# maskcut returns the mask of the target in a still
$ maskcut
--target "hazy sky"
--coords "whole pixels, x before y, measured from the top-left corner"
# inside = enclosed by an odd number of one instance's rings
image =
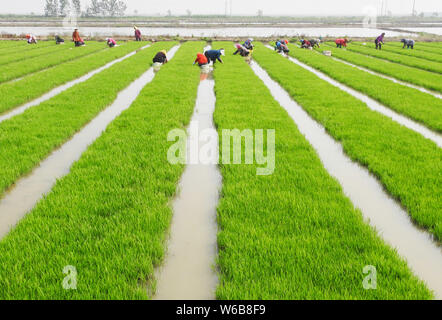
[[[375,7],[380,9],[382,0],[233,0],[233,14],[240,14],[255,15],[259,9],[263,10],[265,15],[276,15],[280,14],[289,15],[304,15],[308,14],[329,15],[345,15],[354,14],[363,15],[368,6]],[[169,9],[175,14],[185,14],[187,9],[196,14],[224,14],[225,8],[225,0],[125,0],[128,6],[127,14],[132,14],[135,9],[140,13],[155,15],[159,13],[164,15]],[[27,13],[34,12],[37,14],[42,14],[45,0],[12,0],[14,1],[1,0],[0,13]],[[395,14],[411,14],[413,0],[386,0],[388,3],[388,9]],[[442,12],[442,0],[416,0],[416,10],[419,12]],[[90,0],[81,0],[84,7]]]

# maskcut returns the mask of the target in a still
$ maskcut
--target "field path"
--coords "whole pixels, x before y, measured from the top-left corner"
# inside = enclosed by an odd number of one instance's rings
[[[217,253],[217,233],[216,212],[222,180],[216,161],[207,164],[201,163],[201,159],[193,162],[190,155],[188,163],[179,183],[177,196],[173,204],[173,216],[171,228],[171,237],[169,241],[167,256],[162,267],[158,270],[157,283],[158,281],[156,300],[183,300],[215,299],[215,292],[218,281],[214,266]],[[215,83],[213,79],[202,79],[199,88],[194,112],[188,132],[188,156],[193,151],[189,148],[199,137],[194,128],[198,128],[199,132],[206,129],[213,130],[214,134],[209,142],[212,150],[216,150],[214,155],[218,156],[218,138],[213,121],[216,99],[214,91]],[[200,152],[202,148],[208,146],[200,141],[200,145],[194,149]]]

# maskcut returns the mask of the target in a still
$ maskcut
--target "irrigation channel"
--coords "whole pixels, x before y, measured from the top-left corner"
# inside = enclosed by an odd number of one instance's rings
[[[84,151],[99,137],[109,124],[121,114],[125,110],[129,108],[144,87],[153,80],[155,73],[152,66],[140,77],[119,93],[115,101],[68,141],[50,155],[36,168],[28,175],[19,180],[15,185],[8,190],[0,201],[0,239],[4,237],[18,222],[22,218],[33,208],[42,197],[50,191],[57,180],[68,174],[73,163],[79,159]],[[180,46],[175,46],[168,52],[168,58],[171,59]]]
[[[178,186],[178,195],[173,204],[173,215],[167,254],[163,265],[156,270],[157,285],[155,300],[210,300],[215,299],[215,292],[218,281],[215,266],[217,251],[217,233],[216,210],[222,183],[222,178],[216,162],[206,164],[199,160],[192,159],[191,146],[199,140],[199,145],[194,150],[200,151],[210,145],[210,150],[215,150],[216,154],[211,156],[218,156],[218,137],[213,120],[216,99],[214,91],[214,82],[210,74],[202,75],[198,90],[195,108],[188,131],[187,144],[187,165]],[[204,143],[197,133],[207,129],[215,133]],[[194,130],[196,125],[199,130]]]
[[[400,124],[420,134],[426,138],[431,140],[436,143],[438,147],[442,147],[442,136],[422,125],[406,117],[401,115],[390,109],[384,106],[375,100],[335,80],[321,72],[307,65],[292,57],[288,56],[289,60],[307,70],[336,87],[346,92],[365,103],[370,109],[378,112],[390,118]],[[272,50],[274,49],[270,46],[265,46]]]
[[[65,84],[55,88],[38,98],[23,105],[13,109],[13,110],[2,115],[0,115],[0,123],[24,112],[30,108],[38,105],[45,101],[50,99],[75,85],[86,81],[95,75],[109,68],[115,64],[120,62],[134,55],[139,51],[150,47],[150,44],[149,44],[134,51],[120,58],[114,60],[101,67],[94,70],[80,77]]]
[[[380,77],[408,87],[416,89],[420,91],[431,95],[437,98],[442,99],[442,95],[440,94],[427,89],[413,84],[398,80],[394,78],[368,69],[351,63],[344,60],[335,57],[331,57],[335,60],[343,63],[358,69]]]
[[[390,197],[376,178],[365,168],[354,162],[344,154],[342,146],[326,133],[325,129],[308,115],[289,95],[278,83],[271,79],[267,72],[253,60],[251,66],[253,70],[269,89],[275,99],[288,113],[302,133],[317,152],[326,170],[339,181],[345,193],[349,197],[353,204],[361,210],[364,216],[386,242],[393,246],[401,256],[406,259],[412,271],[420,278],[425,281],[429,288],[433,290],[437,299],[442,299],[442,255],[441,250],[428,233],[415,227],[408,215],[395,200]]]

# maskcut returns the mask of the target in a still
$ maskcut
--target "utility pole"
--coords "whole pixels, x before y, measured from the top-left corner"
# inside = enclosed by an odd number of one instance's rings
[[[234,15],[233,14],[233,0],[230,0],[230,16]]]
[[[412,12],[412,16],[415,16],[415,11],[416,13],[415,8],[415,4],[416,0],[413,0],[413,7]]]
[[[228,12],[228,0],[225,0],[225,15],[227,18]]]

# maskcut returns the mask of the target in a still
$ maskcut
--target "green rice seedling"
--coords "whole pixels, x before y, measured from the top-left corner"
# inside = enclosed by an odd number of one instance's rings
[[[442,237],[442,174],[442,151],[436,144],[417,133],[400,125],[387,117],[369,109],[364,103],[347,93],[322,80],[312,73],[269,50],[261,44],[257,44],[257,49],[253,56],[269,73],[272,78],[279,82],[300,105],[315,119],[325,127],[329,134],[342,144],[344,150],[349,157],[363,165],[378,178],[388,192],[401,203],[415,222],[429,231],[440,241]]]
[[[413,49],[403,49],[402,46],[397,46],[393,44],[389,43],[387,43],[383,46],[382,50],[388,52],[419,58],[433,62],[435,62],[442,63],[442,55],[421,50],[420,50],[416,47]],[[356,42],[352,42],[352,44],[357,45],[364,47],[361,43]]]
[[[290,55],[311,66],[321,71],[340,82],[345,84],[354,89],[364,93],[370,97],[380,102],[386,106],[417,121],[438,132],[442,132],[442,100],[413,88],[408,87],[358,69],[335,60],[329,57],[305,50],[298,50],[292,45]]]
[[[0,114],[34,99],[54,88],[67,82],[75,79],[118,58],[147,44],[146,42],[129,42],[117,47],[96,52],[50,68],[41,72],[35,73],[25,77],[19,81],[0,84],[0,95],[2,98],[0,101]]]
[[[24,51],[6,55],[0,55],[0,65],[4,65],[12,62],[19,61],[26,61],[26,59],[30,59],[36,57],[57,52],[61,54],[62,51],[74,47],[74,44],[66,44],[66,45],[42,47],[31,51]]]
[[[442,48],[440,49],[426,46],[426,43],[422,42],[416,42],[415,46],[413,50],[419,53],[423,53],[438,54],[438,55],[442,54]],[[403,43],[397,42],[390,42],[386,43],[384,47],[388,48],[393,47],[398,49],[402,49],[403,45]]]
[[[219,285],[217,292],[217,299],[426,299],[432,296],[422,283],[413,276],[404,261],[376,235],[375,231],[364,222],[361,214],[344,194],[338,182],[328,174],[317,155],[285,111],[273,98],[269,90],[241,58],[232,56],[231,44],[221,44],[226,50],[225,65],[216,68],[214,75],[217,100],[214,120],[220,135],[223,129],[275,129],[276,166],[273,175],[256,176],[256,165],[221,165],[223,180],[222,196],[218,207]],[[362,284],[364,276],[362,271],[368,263],[379,267],[378,274],[380,283],[377,290],[365,290]],[[257,51],[270,51],[259,45]],[[284,65],[277,72],[286,73]]]
[[[30,45],[25,41],[23,41],[18,44],[11,46],[0,47],[0,57],[4,57],[4,56],[17,54],[23,52],[31,52],[34,50],[43,48],[48,47],[54,47],[56,46],[55,42],[49,41],[42,41],[37,43],[39,44],[35,45]]]
[[[147,285],[152,282],[155,267],[161,262],[165,252],[164,244],[172,213],[169,203],[174,194],[184,166],[170,164],[167,160],[168,143],[167,136],[169,131],[178,128],[184,128],[190,119],[194,108],[199,80],[199,69],[192,64],[196,52],[202,50],[204,44],[200,42],[189,42],[183,44],[170,62],[163,66],[152,82],[143,89],[135,102],[115,120],[108,127],[73,166],[68,175],[58,181],[50,194],[37,205],[0,243],[0,299],[149,299]],[[69,265],[75,267],[78,273],[77,290],[63,290],[63,269]],[[128,72],[148,55],[139,55],[142,59],[132,66],[125,65]],[[165,43],[153,46],[159,50],[170,46]]]
[[[21,44],[23,44],[23,41],[9,40],[0,40],[0,49],[1,47],[10,46],[15,46]]]
[[[167,49],[172,47],[175,43],[158,43],[94,76],[88,80],[73,87],[33,108],[28,109],[23,113],[1,123],[0,128],[0,144],[2,148],[0,155],[0,194],[21,176],[31,170],[53,150],[72,136],[101,111],[115,100],[119,91],[126,87],[148,69],[151,64],[151,59],[156,51],[163,47]]]
[[[333,56],[359,66],[361,66],[379,73],[387,75],[406,82],[421,86],[430,90],[442,92],[442,75],[435,73],[428,72],[423,70],[398,64],[353,52],[346,50],[338,49],[324,44],[321,49],[332,51]]]
[[[12,80],[41,70],[46,69],[65,62],[70,61],[76,58],[90,54],[106,48],[103,43],[91,42],[85,47],[80,47],[62,52],[56,52],[43,56],[29,59],[24,63],[20,61],[1,66],[0,83]]]
[[[365,55],[368,55],[377,58],[382,59],[399,64],[417,68],[423,70],[438,73],[442,73],[442,63],[437,62],[419,58],[415,57],[406,56],[392,52],[383,50],[376,50],[376,48],[350,44],[347,49],[347,50]]]
[[[0,40],[0,49],[8,48],[17,47],[28,45],[25,41],[21,41],[7,40]]]
[[[442,53],[442,42],[422,42],[420,43],[423,47],[428,48],[435,48],[440,50],[438,51]]]

